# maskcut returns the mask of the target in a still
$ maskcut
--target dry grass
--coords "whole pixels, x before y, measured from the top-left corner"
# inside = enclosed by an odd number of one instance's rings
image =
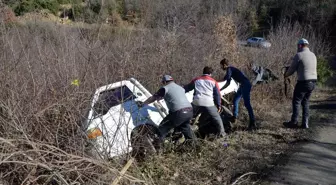
[[[247,71],[246,65],[253,60],[269,67],[279,74],[279,64],[288,60],[295,52],[292,42],[285,42],[281,45],[276,45],[270,51],[251,48],[238,47],[235,43],[234,21],[229,17],[221,17],[212,21],[206,20],[205,28],[199,23],[191,31],[188,24],[173,25],[170,29],[136,27],[132,29],[104,27],[98,24],[88,27],[66,27],[45,23],[30,23],[26,25],[15,24],[8,26],[2,24],[0,28],[0,78],[0,86],[2,90],[0,94],[0,170],[0,179],[11,184],[47,184],[53,182],[60,184],[110,184],[124,163],[115,161],[109,163],[91,156],[87,149],[86,133],[83,126],[92,93],[97,87],[134,76],[152,92],[159,87],[159,77],[163,74],[171,74],[179,84],[186,84],[194,77],[200,74],[204,65],[218,66],[220,56],[213,57],[220,51],[223,57],[237,50],[236,56],[227,56],[234,59],[232,63]],[[281,81],[274,84],[258,86],[253,89],[252,102],[262,129],[254,133],[249,133],[241,130],[240,126],[246,125],[246,110],[242,108],[237,131],[230,136],[227,147],[223,147],[223,140],[209,141],[201,141],[201,146],[197,150],[181,153],[169,150],[145,163],[134,165],[123,180],[125,184],[141,180],[149,184],[208,184],[228,184],[241,175],[251,171],[262,175],[278,157],[282,153],[288,148],[288,143],[300,136],[297,132],[281,128],[281,123],[288,115],[289,109],[281,91]],[[274,44],[281,36],[281,30],[275,30],[272,36]],[[217,44],[218,36],[222,36],[223,41],[228,40],[227,44]],[[216,77],[220,78],[224,75],[222,71],[216,70]],[[79,87],[70,84],[73,80],[79,80]],[[323,51],[323,45],[317,45],[317,51]]]
[[[148,184],[164,184],[168,182],[171,184],[229,184],[242,175],[248,172],[253,172],[257,174],[254,178],[250,179],[247,184],[258,181],[259,178],[267,174],[269,169],[273,168],[273,163],[284,154],[287,149],[289,143],[299,139],[298,131],[293,131],[285,129],[278,129],[273,131],[266,129],[261,129],[253,133],[248,133],[244,131],[237,131],[232,134],[227,141],[220,140],[210,141],[201,141],[200,148],[190,152],[177,152],[170,151],[150,159],[147,163],[141,164],[136,168],[133,168],[132,172],[135,176],[139,174],[139,170],[147,179],[153,180]]]

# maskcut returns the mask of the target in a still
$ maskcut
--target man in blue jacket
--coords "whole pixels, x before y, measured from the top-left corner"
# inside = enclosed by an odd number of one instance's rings
[[[239,88],[235,96],[233,101],[234,107],[232,122],[235,122],[238,116],[238,114],[239,102],[242,97],[244,100],[244,104],[247,109],[249,116],[250,121],[249,123],[248,130],[252,130],[256,129],[255,119],[253,111],[250,100],[251,84],[247,77],[238,69],[229,65],[229,63],[228,59],[224,58],[224,59],[220,61],[221,68],[226,71],[226,75],[223,80],[227,82],[226,83],[221,89],[222,90],[226,88],[230,85],[231,79],[233,79],[240,84]]]

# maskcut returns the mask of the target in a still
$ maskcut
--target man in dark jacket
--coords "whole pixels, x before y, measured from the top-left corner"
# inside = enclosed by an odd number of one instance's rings
[[[236,94],[235,95],[233,102],[234,105],[233,118],[232,122],[235,122],[238,116],[238,108],[240,99],[243,98],[245,107],[247,108],[249,116],[250,121],[249,123],[248,130],[252,130],[256,129],[255,119],[253,110],[251,105],[250,98],[251,84],[247,77],[238,69],[229,65],[229,63],[228,59],[224,59],[220,61],[221,69],[226,70],[226,74],[223,80],[227,82],[226,83],[221,89],[222,90],[226,88],[230,85],[231,79],[233,79],[240,84],[239,88]]]

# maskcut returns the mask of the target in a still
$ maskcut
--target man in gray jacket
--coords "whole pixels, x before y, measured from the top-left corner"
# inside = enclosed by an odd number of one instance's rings
[[[170,75],[164,75],[162,79],[163,86],[151,97],[149,97],[146,101],[142,103],[138,102],[138,105],[141,106],[152,103],[157,100],[164,99],[169,110],[169,114],[168,114],[159,125],[159,129],[161,137],[162,142],[166,136],[171,129],[175,128],[182,132],[186,140],[189,139],[195,140],[195,136],[190,126],[190,121],[193,116],[193,109],[191,104],[188,100],[185,94],[185,89],[175,83]]]
[[[295,72],[297,72],[297,83],[295,87],[293,96],[292,105],[292,116],[290,121],[283,123],[285,127],[290,128],[298,128],[298,119],[300,104],[302,105],[302,123],[301,128],[309,128],[308,121],[309,123],[309,100],[312,93],[315,87],[317,79],[317,69],[316,71],[317,64],[317,60],[315,54],[309,50],[308,46],[309,44],[307,40],[302,38],[298,42],[298,52],[295,56],[292,63],[284,75],[284,79],[290,76]]]

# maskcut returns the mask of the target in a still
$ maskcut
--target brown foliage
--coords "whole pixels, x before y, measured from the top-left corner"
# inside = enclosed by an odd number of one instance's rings
[[[0,2],[0,23],[4,23],[6,24],[11,23],[15,23],[17,20],[15,14],[12,10],[12,9],[6,6],[2,5],[1,4]]]
[[[273,45],[271,51],[237,46],[236,27],[232,16],[215,17],[201,23],[193,22],[198,15],[193,13],[180,15],[178,20],[174,19],[174,12],[170,12],[169,27],[157,27],[153,29],[141,27],[124,27],[114,28],[101,25],[88,25],[81,27],[70,27],[44,23],[30,23],[10,27],[2,26],[0,32],[0,77],[0,108],[0,149],[2,153],[0,157],[1,178],[9,182],[26,182],[31,179],[36,182],[47,182],[51,177],[60,182],[62,178],[69,183],[105,184],[115,177],[114,170],[119,169],[120,162],[108,163],[93,158],[87,150],[87,144],[84,121],[92,94],[97,87],[132,77],[137,79],[153,93],[159,87],[161,74],[171,74],[179,84],[187,84],[192,78],[201,74],[202,68],[206,65],[211,65],[216,68],[216,77],[220,78],[224,75],[218,67],[219,60],[223,57],[230,57],[234,65],[246,70],[249,62],[253,62],[270,68],[280,76],[280,69],[295,53],[294,32],[289,24],[276,29],[269,37]],[[269,152],[266,148],[277,143],[280,139],[275,139],[253,148],[253,142],[264,138],[242,133],[234,136],[234,141],[239,143],[243,137],[243,145],[236,145],[233,151],[227,153],[219,148],[221,142],[214,146],[205,145],[200,157],[188,156],[181,159],[179,155],[167,154],[163,162],[158,159],[159,164],[177,164],[166,167],[158,166],[163,174],[179,170],[178,165],[186,161],[198,160],[203,163],[189,163],[198,167],[188,172],[188,164],[183,170],[184,174],[180,177],[180,182],[187,183],[189,179],[204,175],[209,178],[214,178],[206,171],[215,170],[216,175],[226,172],[222,177],[227,182],[245,169],[251,169],[258,161],[244,161],[239,165],[241,170],[232,168],[240,159],[234,158],[226,164],[226,157],[245,154],[244,148],[248,148],[255,152],[262,147],[262,157]],[[277,130],[280,124],[268,124],[272,121],[284,119],[288,114],[275,115],[284,111],[280,92],[281,82],[275,84],[254,88],[252,99],[258,119],[265,120],[266,130]],[[147,173],[149,177],[142,177],[141,165],[133,175],[150,182],[152,177],[155,185],[169,177],[160,178],[158,173],[152,174],[153,170]],[[324,51],[324,45],[315,44],[319,41],[309,34],[312,47],[318,53]],[[287,26],[290,37],[284,37],[282,33],[285,26]],[[242,109],[242,126],[245,122],[246,111]],[[195,179],[195,183],[207,183],[207,179]],[[70,84],[77,79],[81,83],[78,87]],[[189,7],[182,3],[176,3],[182,9]],[[273,159],[266,159],[263,163],[270,163]],[[128,174],[128,180],[136,180]],[[202,171],[204,165],[210,167]],[[183,19],[192,15],[190,19]],[[279,151],[284,146],[280,145]],[[196,11],[200,7],[194,7]]]

